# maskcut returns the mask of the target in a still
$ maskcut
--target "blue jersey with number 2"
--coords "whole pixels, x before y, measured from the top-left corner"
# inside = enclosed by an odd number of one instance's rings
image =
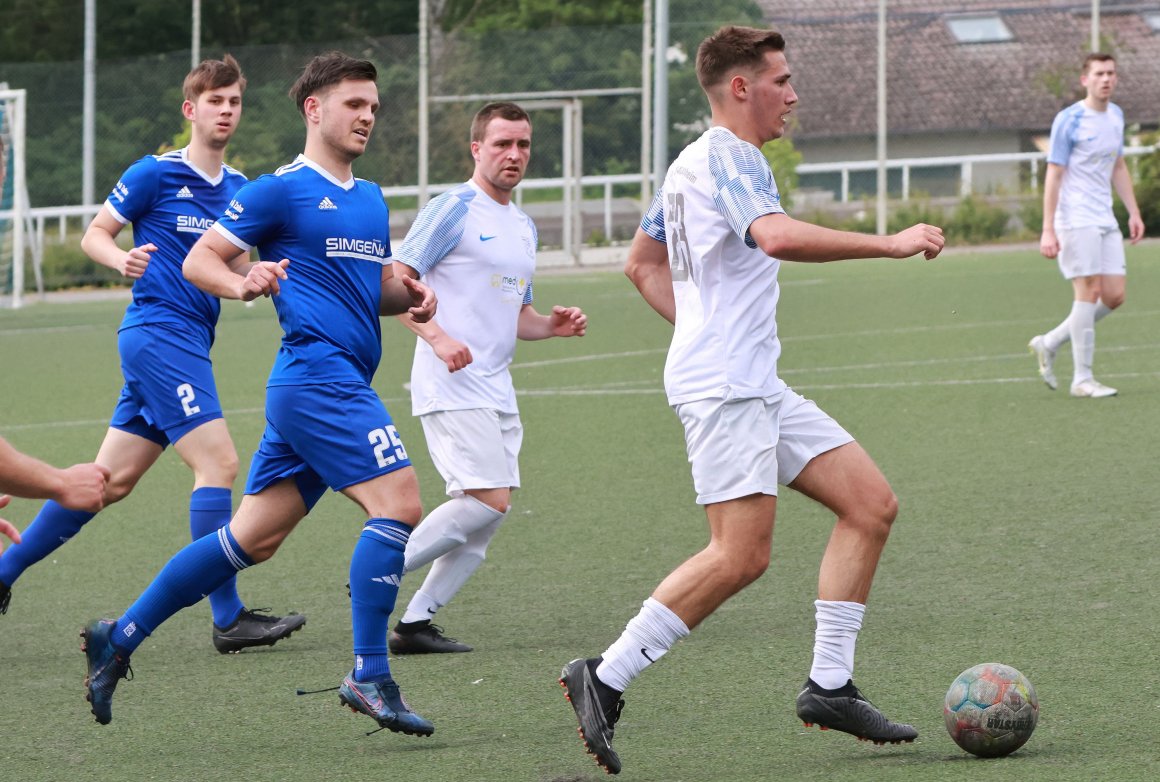
[[[184,279],[181,267],[190,248],[220,215],[232,196],[247,180],[241,173],[225,165],[214,178],[197,169],[188,159],[187,148],[158,155],[145,156],[127,169],[107,198],[106,207],[121,224],[132,223],[135,247],[152,243],[157,247],[143,276],[134,282],[131,303],[121,324],[122,329],[151,324],[168,324],[186,331],[193,327],[199,340],[211,345],[220,308],[217,298],[198,289]]]

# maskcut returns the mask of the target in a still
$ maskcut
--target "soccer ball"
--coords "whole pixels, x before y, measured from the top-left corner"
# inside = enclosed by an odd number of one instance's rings
[[[944,705],[944,717],[947,730],[953,740],[964,750],[980,757],[1001,757],[1015,751],[1029,739],[1036,726],[1039,712],[1037,696],[1031,682],[1015,668],[997,663],[984,663],[967,669],[956,678],[947,692]]]

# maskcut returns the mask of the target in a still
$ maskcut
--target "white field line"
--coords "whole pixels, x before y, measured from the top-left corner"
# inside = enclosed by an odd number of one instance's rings
[[[66,332],[89,331],[97,330],[98,328],[105,329],[105,326],[99,326],[92,324],[80,324],[82,325],[64,326],[53,326],[0,329],[0,337],[13,336],[24,336],[36,334],[66,333]],[[115,333],[115,329],[109,329],[110,333]]]
[[[795,390],[813,392],[823,390],[838,390],[899,389],[897,388],[997,385],[1025,383],[1042,383],[1040,377],[1032,376],[969,379],[958,379],[826,384],[803,383],[799,386],[794,386]],[[566,387],[522,390],[518,391],[519,396],[526,397],[571,396],[605,396],[651,394],[663,395],[663,387],[659,385],[652,389],[585,387]],[[1160,377],[1160,371],[1152,372],[1101,373],[1101,378],[1112,379],[1123,379]]]
[[[895,367],[915,367],[948,364],[980,363],[994,361],[1019,360],[1032,361],[1030,351],[1022,351],[1018,353],[961,357],[947,357],[861,364],[814,367],[790,369],[780,369],[778,374],[785,375],[808,373],[883,369]],[[520,363],[513,363],[510,368],[514,370],[547,366],[663,354],[667,353],[667,348],[653,349],[586,355]],[[1139,345],[1100,347],[1099,353],[1116,353],[1143,350],[1152,350],[1160,348],[1160,343],[1148,343]]]
[[[985,356],[953,357],[790,369],[781,371],[781,376],[810,375],[848,371],[883,370],[899,368],[1020,360],[1028,363],[1029,373],[1016,377],[866,382],[818,384],[803,380],[799,387],[814,391],[993,385],[1043,382],[1035,374],[1029,352]],[[663,394],[663,384],[659,377],[633,380],[616,381],[595,386],[575,386],[517,390],[518,395],[523,397],[636,395]],[[598,354],[518,364],[512,364],[512,369],[517,369],[666,353],[666,348],[604,354]],[[44,430],[60,428],[102,426],[108,423],[108,418],[51,421],[6,425],[0,425],[0,431],[9,432]],[[1120,353],[1160,349],[1160,343],[1148,343],[1139,345],[1102,347],[1100,353]],[[1103,379],[1128,379],[1146,377],[1160,377],[1158,372],[1100,373]],[[264,413],[264,407],[227,409],[226,418]],[[409,404],[409,397],[381,397],[386,405]]]

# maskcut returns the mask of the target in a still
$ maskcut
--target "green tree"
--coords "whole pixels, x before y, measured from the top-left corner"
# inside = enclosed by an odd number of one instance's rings
[[[781,197],[781,204],[788,209],[792,204],[792,193],[796,191],[798,182],[797,167],[802,159],[802,153],[796,150],[790,137],[786,137],[765,143],[761,150],[764,156],[769,163]]]
[[[448,0],[436,4],[436,18],[438,26],[445,32],[466,31],[481,33],[508,30],[530,30],[576,26],[640,24],[642,19],[642,4],[637,0],[572,0],[566,4],[554,0]]]
[[[202,51],[210,51],[230,46],[309,43],[372,38],[390,35],[415,34],[418,23],[418,3],[413,0],[330,0],[324,3],[290,3],[271,0],[215,0],[202,4]],[[190,49],[192,20],[190,2],[175,3],[171,0],[96,0],[97,56],[99,60],[121,59]],[[61,62],[82,59],[85,0],[6,0],[0,7],[0,62]]]

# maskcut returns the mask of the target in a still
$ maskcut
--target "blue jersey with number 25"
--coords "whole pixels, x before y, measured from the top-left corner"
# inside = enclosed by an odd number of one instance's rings
[[[377,184],[355,178],[343,183],[302,155],[296,161],[241,188],[214,228],[243,251],[256,246],[263,261],[291,260],[274,301],[284,336],[269,379],[269,386],[346,382],[370,383],[382,355],[379,313],[383,267],[391,256],[387,207]]]

